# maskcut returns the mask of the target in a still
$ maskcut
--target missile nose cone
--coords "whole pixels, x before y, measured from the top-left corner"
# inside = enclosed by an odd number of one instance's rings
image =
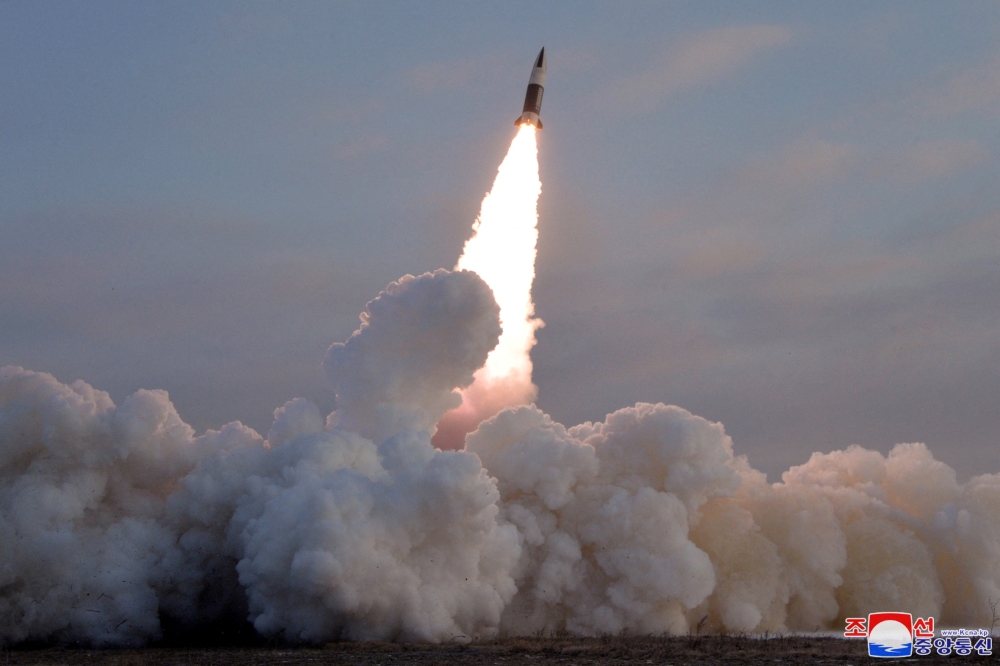
[[[535,66],[536,68],[540,68],[544,71],[546,69],[545,48],[543,47],[540,52],[536,61]]]

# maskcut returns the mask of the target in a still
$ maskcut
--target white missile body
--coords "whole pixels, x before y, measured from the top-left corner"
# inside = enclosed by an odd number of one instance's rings
[[[515,125],[529,124],[534,126],[538,129],[542,129],[543,125],[539,117],[544,89],[546,70],[545,50],[543,46],[536,60],[531,73],[521,116],[515,121]]]

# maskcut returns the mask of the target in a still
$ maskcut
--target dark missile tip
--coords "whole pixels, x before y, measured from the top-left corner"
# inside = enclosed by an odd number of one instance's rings
[[[535,67],[543,67],[545,48],[543,47],[540,52],[538,57],[536,61]]]

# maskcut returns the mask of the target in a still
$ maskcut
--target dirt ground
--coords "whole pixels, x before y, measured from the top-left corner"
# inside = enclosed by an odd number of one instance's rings
[[[426,666],[438,664],[508,666],[527,664],[531,666],[582,666],[586,664],[692,666],[696,664],[741,664],[779,666],[802,664],[850,664],[854,666],[891,663],[898,660],[869,659],[865,641],[795,636],[787,637],[752,638],[739,636],[663,637],[614,636],[590,639],[570,637],[544,638],[509,638],[463,645],[441,645],[347,642],[332,643],[321,647],[296,647],[280,646],[192,648],[170,647],[151,647],[142,649],[24,648],[5,650],[0,655],[0,666],[18,666],[63,664],[70,666],[105,664],[116,666],[281,666],[303,664],[345,664],[369,666]],[[900,661],[939,664],[963,662],[996,663],[997,657],[973,656],[917,657]]]

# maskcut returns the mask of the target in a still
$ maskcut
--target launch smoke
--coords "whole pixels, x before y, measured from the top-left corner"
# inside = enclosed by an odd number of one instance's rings
[[[733,448],[722,427],[673,406],[641,404],[610,414],[604,422],[565,428],[532,406],[506,409],[470,434],[466,451],[440,451],[430,445],[430,428],[484,361],[499,332],[497,308],[485,284],[470,272],[440,272],[397,282],[368,306],[363,326],[345,345],[333,347],[326,364],[345,406],[326,419],[311,402],[297,398],[278,410],[266,439],[237,422],[199,436],[181,420],[163,391],[139,391],[116,407],[106,394],[78,381],[68,386],[45,374],[7,366],[0,374],[0,634],[4,641],[57,640],[98,644],[137,644],[160,637],[163,618],[196,625],[229,613],[246,613],[260,634],[313,642],[339,638],[431,640],[564,630],[576,633],[685,631],[707,617],[705,629],[737,631],[800,631],[839,627],[843,618],[887,607],[967,626],[986,623],[990,600],[1000,596],[1000,475],[982,475],[963,484],[921,444],[900,444],[887,456],[857,448],[814,456],[771,486]]]
[[[538,180],[533,126],[523,126],[504,163],[457,269],[403,277],[367,304],[356,333],[329,349],[322,366],[338,400],[332,415],[300,397],[278,408],[266,437],[237,422],[200,434],[183,422],[164,391],[138,391],[120,403],[80,380],[66,385],[50,375],[12,366],[0,368],[0,644],[53,640],[94,645],[139,645],[159,639],[166,625],[195,629],[233,618],[249,621],[261,636],[310,643],[341,639],[464,641],[504,634],[713,631],[778,632],[843,629],[843,619],[888,609],[937,618],[940,626],[985,626],[992,620],[990,604],[1000,598],[1000,474],[984,474],[963,483],[921,443],[899,444],[887,456],[857,447],[813,456],[771,485],[734,448],[724,428],[676,406],[641,403],[610,413],[602,422],[563,427],[533,405],[529,355],[537,325],[531,303]],[[475,423],[459,451],[431,445],[443,417],[464,404]],[[498,265],[480,248],[511,239]]]
[[[0,639],[7,644],[31,640],[131,646],[158,639],[166,620],[193,627],[224,617],[247,617],[261,635],[306,642],[351,639],[446,641],[563,630],[584,635],[623,631],[682,633],[701,623],[703,631],[807,631],[842,628],[843,618],[888,608],[939,618],[941,626],[989,624],[989,602],[1000,597],[1000,475],[986,473],[963,484],[921,444],[900,444],[888,456],[856,447],[814,456],[773,485],[734,452],[723,427],[674,406],[640,404],[611,413],[604,421],[565,428],[533,406],[510,407],[478,426],[462,452],[434,449],[429,432],[499,339],[498,309],[486,285],[474,273],[440,271],[394,283],[367,307],[362,326],[346,344],[332,347],[325,364],[344,406],[325,419],[314,403],[298,398],[279,408],[267,438],[236,422],[198,436],[180,419],[164,391],[138,391],[120,404],[81,381],[66,385],[49,375],[9,366],[0,371]]]

